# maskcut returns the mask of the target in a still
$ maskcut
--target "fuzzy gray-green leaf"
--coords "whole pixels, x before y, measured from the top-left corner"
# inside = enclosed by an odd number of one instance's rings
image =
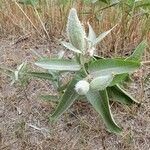
[[[109,87],[109,85],[112,81],[113,79],[113,75],[104,75],[106,76],[101,76],[94,79],[90,82],[90,87],[95,90],[104,90],[108,85]]]
[[[93,46],[95,46],[105,38],[114,28],[113,26],[113,28],[107,31],[102,33],[97,37],[93,43]]]
[[[71,43],[63,42],[62,41],[63,46],[72,51],[78,53],[82,53],[79,49],[75,48]]]
[[[79,20],[78,15],[77,17],[77,12],[75,8],[72,8],[70,11],[68,19],[67,28],[67,33],[69,40],[70,43],[76,48],[82,51],[86,50],[85,49],[85,40],[86,34],[84,29]]]
[[[108,87],[107,89],[109,97],[109,99],[110,97],[112,101],[116,101],[124,104],[130,105],[134,103],[140,104],[138,103],[140,102],[138,102],[130,95],[123,89],[118,85],[114,85],[116,86]]]
[[[27,62],[26,61],[24,62],[17,67],[17,70],[14,71],[15,79],[17,82],[19,79],[20,78],[26,73],[27,67]]]
[[[115,75],[117,74],[130,73],[134,71],[139,68],[141,64],[140,63],[139,61],[126,61],[119,59],[100,59],[96,61],[91,63],[89,66],[89,70],[88,70],[91,76],[97,77],[100,76],[108,75],[113,73]]]
[[[100,91],[101,92],[95,91],[90,90],[86,95],[86,96],[88,100],[92,105],[96,111],[100,114],[108,130],[109,131],[117,134],[121,133],[122,129],[116,124],[112,116],[110,108],[109,103],[107,92],[106,90]]]
[[[96,34],[93,29],[91,25],[88,23],[89,32],[88,35],[88,39],[92,44],[94,42],[96,38]]]
[[[72,79],[72,80],[65,91],[65,92],[61,98],[58,105],[56,109],[50,118],[50,122],[54,122],[68,109],[78,97],[79,96],[74,89],[75,88],[75,84],[79,81],[79,78],[76,77]]]
[[[42,68],[50,70],[65,71],[76,71],[80,70],[81,66],[76,62],[71,60],[59,59],[52,59],[48,60],[41,60],[36,62],[35,65],[36,65]]]

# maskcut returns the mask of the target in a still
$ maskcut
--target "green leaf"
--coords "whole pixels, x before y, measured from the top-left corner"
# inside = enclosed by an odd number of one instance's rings
[[[39,98],[45,101],[52,102],[58,102],[58,98],[59,100],[58,96],[50,95],[40,95]]]
[[[95,41],[96,37],[96,35],[91,25],[88,23],[89,32],[88,35],[88,40],[93,43]]]
[[[49,60],[41,60],[36,62],[35,65],[36,65],[42,68],[50,70],[65,71],[76,71],[80,70],[81,66],[76,62],[71,60],[57,59],[53,59]]]
[[[75,8],[72,8],[69,13],[68,21],[67,26],[67,33],[69,40],[69,41],[73,46],[82,51],[86,50],[85,49],[85,44],[86,46],[85,40],[86,34],[84,28],[79,20],[78,15],[77,17],[77,12]]]
[[[94,90],[104,90],[108,85],[109,87],[109,85],[112,81],[113,79],[113,75],[106,75],[104,76],[98,77],[94,79],[90,82],[90,87]]]
[[[130,56],[125,60],[139,60],[142,56],[144,52],[144,50],[145,50],[147,46],[147,42],[145,40],[141,42],[137,47],[131,56]]]
[[[27,72],[28,75],[32,77],[35,77],[43,79],[52,80],[53,80],[53,76],[49,73],[41,72]]]
[[[107,92],[106,90],[100,91],[101,92],[95,91],[90,90],[86,95],[86,96],[88,100],[92,105],[96,111],[100,114],[108,130],[109,131],[117,134],[121,133],[122,129],[116,124],[112,116],[110,108],[109,103]]]
[[[108,87],[107,88],[107,92],[108,90],[109,99],[110,97],[112,101],[116,101],[124,104],[130,105],[134,103],[140,104],[138,103],[140,102],[138,102],[130,95],[118,85],[114,85],[116,86]]]
[[[74,47],[71,43],[63,42],[62,41],[63,46],[72,51],[78,53],[83,53],[81,51]]]
[[[24,62],[16,68],[18,69],[14,71],[15,79],[15,81],[18,81],[20,77],[21,79],[26,72],[27,68],[27,62]]]
[[[62,96],[58,105],[56,109],[50,118],[50,122],[54,122],[68,109],[79,96],[74,89],[75,88],[75,84],[81,79],[77,77],[73,78],[72,80],[65,91],[65,92]]]
[[[90,65],[89,63],[89,70],[88,70],[91,76],[95,77],[108,75],[112,74],[116,75],[117,74],[129,73],[134,71],[140,67],[140,62],[136,61],[126,61],[119,59],[120,60],[116,59],[100,59],[96,61],[91,63]]]
[[[17,70],[20,72],[24,71],[25,68],[26,70],[27,62],[26,61],[22,63],[22,64],[17,67]]]
[[[132,55],[127,58],[126,59],[126,60],[130,60],[135,61],[140,59],[144,52],[144,51],[147,46],[147,42],[145,40],[143,41],[139,44],[135,50]],[[112,86],[119,83],[120,82],[124,80],[128,77],[130,76],[127,74],[118,74],[120,75],[116,75],[113,80],[110,86]]]
[[[126,60],[131,61],[136,61],[140,59],[143,54],[146,47],[147,47],[147,43],[145,40],[143,41],[139,44],[135,50],[132,55],[127,58],[126,59]],[[127,74],[118,74],[120,75],[115,75],[115,76],[110,86],[116,85],[117,84],[121,82],[122,81],[123,81],[128,77],[130,76]]]
[[[97,37],[93,43],[93,46],[95,46],[105,38],[115,27],[115,25],[113,28],[107,31],[102,33]]]
[[[128,74],[126,73],[122,74],[119,74],[114,76],[113,80],[110,84],[109,86],[113,86],[124,81],[128,76]]]

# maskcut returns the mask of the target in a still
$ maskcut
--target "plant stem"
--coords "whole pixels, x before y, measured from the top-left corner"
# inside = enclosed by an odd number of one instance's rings
[[[84,63],[82,66],[83,66],[83,69],[86,75],[88,76],[88,74],[86,70]]]
[[[86,71],[84,59],[83,57],[85,56],[80,55],[80,62],[84,71],[86,75],[88,75],[87,71]]]

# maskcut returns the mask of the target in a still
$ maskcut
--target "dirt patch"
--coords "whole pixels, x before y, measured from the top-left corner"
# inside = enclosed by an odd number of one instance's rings
[[[37,99],[37,95],[43,93],[50,93],[54,92],[53,86],[48,82],[36,79],[33,79],[25,89],[16,85],[12,86],[10,84],[10,79],[1,74],[0,79],[0,149],[5,150],[132,150],[149,150],[150,148],[150,97],[150,84],[148,83],[142,84],[142,77],[138,77],[135,83],[130,85],[129,91],[142,103],[141,106],[134,105],[130,107],[112,103],[111,105],[115,120],[124,128],[124,132],[122,136],[118,136],[108,133],[103,123],[98,114],[94,111],[90,105],[84,102],[77,102],[53,125],[49,125],[48,120],[49,115],[54,110],[55,104],[41,101]],[[32,48],[42,55],[50,57],[58,53],[62,48],[59,44],[48,43],[41,40],[36,41],[36,40],[29,38],[17,43],[18,39],[14,37],[8,37],[10,38],[0,40],[0,64],[4,64],[14,69],[19,64],[26,60],[31,63],[35,61],[36,57],[30,51]],[[150,68],[145,68],[141,71],[145,73],[150,72]]]

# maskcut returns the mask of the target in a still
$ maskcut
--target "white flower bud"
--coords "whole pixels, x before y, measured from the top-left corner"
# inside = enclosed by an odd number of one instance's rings
[[[75,86],[75,91],[80,95],[85,95],[89,90],[90,85],[89,84],[86,80],[80,80]]]
[[[96,49],[94,48],[96,47],[92,47],[89,51],[89,55],[92,57],[94,54]]]

